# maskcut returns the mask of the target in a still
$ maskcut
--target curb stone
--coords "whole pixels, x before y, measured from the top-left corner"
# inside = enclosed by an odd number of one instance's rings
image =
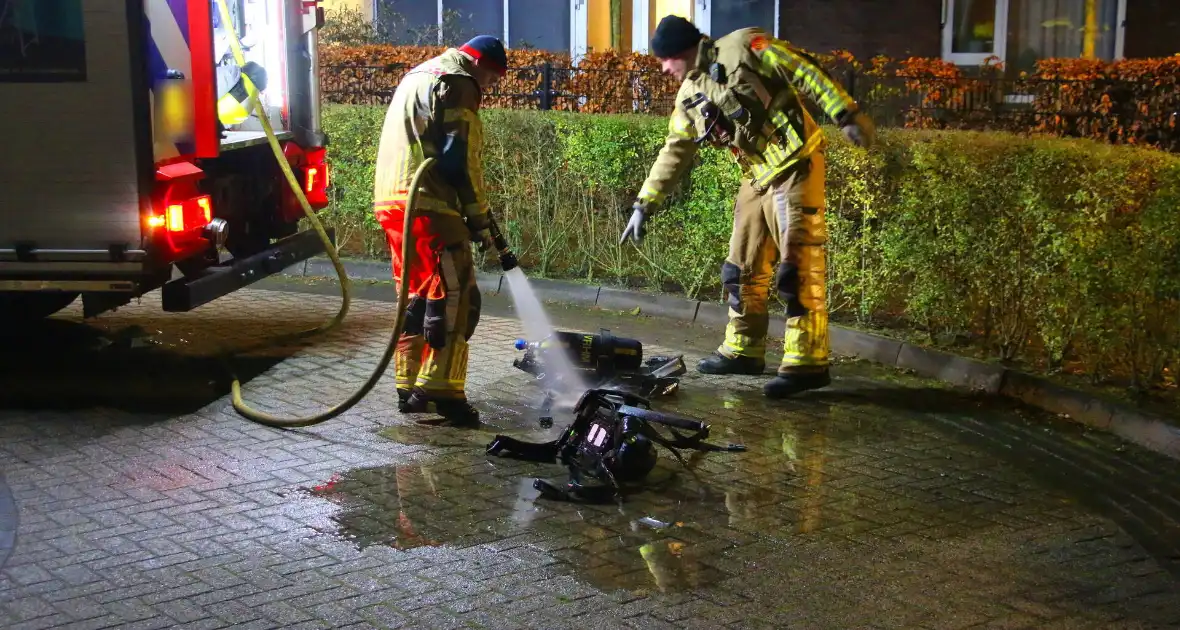
[[[899,342],[900,347],[894,365],[900,368],[912,370],[916,373],[932,377],[954,385],[993,394],[999,394],[1006,370],[1001,366],[973,360],[919,346]]]
[[[391,263],[363,260],[341,259],[349,278],[389,282],[393,280]],[[330,259],[316,257],[296,264],[283,270],[280,274],[292,277],[319,277],[336,278],[336,273]],[[503,273],[493,273],[477,272],[477,283],[481,291],[488,293],[496,293],[500,292]]]
[[[1133,443],[1169,457],[1180,459],[1180,427],[1173,426],[1161,418],[1054,383],[1048,380],[992,363],[968,358],[833,324],[830,328],[830,342],[832,353],[859,358],[887,366],[908,369],[924,377],[937,379],[951,384],[1013,399],[1092,427],[1112,432]],[[640,312],[701,326],[723,327],[728,320],[728,309],[724,304],[663,295],[650,294],[611,287],[537,278],[529,280],[539,299],[627,311],[638,307]],[[351,278],[390,281],[390,264],[346,259],[343,264]],[[284,275],[302,277],[335,277],[334,268],[328,259],[314,258],[282,271]],[[503,274],[476,272],[481,291],[495,294],[504,290]],[[772,319],[770,335],[782,337],[784,328],[783,317]]]
[[[642,294],[620,289],[602,287],[599,292],[596,306],[606,309],[625,311],[634,310],[637,306],[641,313],[645,313],[650,315],[692,322],[696,318],[700,303],[695,301],[669,296],[649,294]]]
[[[551,301],[590,306],[596,306],[601,288],[596,285],[590,285],[539,278],[535,279],[530,278],[529,283],[539,301]]]

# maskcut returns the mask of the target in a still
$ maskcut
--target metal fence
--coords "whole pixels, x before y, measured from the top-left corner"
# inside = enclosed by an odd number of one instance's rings
[[[574,68],[544,64],[539,66],[511,68],[493,91],[484,98],[486,106],[541,110],[558,110],[600,113],[638,113],[667,114],[671,112],[676,88],[675,82],[657,72]],[[409,66],[395,64],[383,66],[326,66],[321,68],[321,83],[324,96],[328,102],[350,104],[386,104]]]
[[[880,126],[1034,132],[1145,144],[1180,152],[1180,86],[1174,81],[1134,82],[1111,80],[1081,81],[993,77],[912,77],[896,73],[837,71],[836,75]],[[644,113],[665,115],[671,112],[678,83],[658,72],[561,67],[545,64],[539,66],[512,68],[485,102],[486,106],[541,110],[558,110],[593,113]],[[325,66],[321,78],[325,98],[333,103],[385,105],[408,67],[399,65],[379,66]]]

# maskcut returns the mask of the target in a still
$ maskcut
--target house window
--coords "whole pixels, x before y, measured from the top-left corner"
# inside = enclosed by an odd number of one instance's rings
[[[504,27],[504,2],[500,0],[443,0],[444,22],[444,45],[458,45],[477,35],[490,35],[500,38]]]
[[[439,27],[439,11],[436,1],[426,2],[419,0],[374,0],[372,12],[373,19],[379,30],[387,35],[391,43],[397,45],[414,45],[433,44],[437,40]]]
[[[507,33],[509,46],[515,48],[528,47],[557,52],[570,50],[571,18],[571,3],[567,1],[551,0],[509,0],[505,3],[507,14]]]
[[[1012,71],[1033,70],[1037,60],[1055,57],[1089,58],[1110,60],[1122,58],[1123,19],[1126,0],[943,0],[943,58],[961,65],[980,65],[990,56],[998,57]]]
[[[759,27],[771,33],[775,32],[776,18],[776,0],[712,0],[709,4],[710,14],[710,35],[716,38],[742,28],[753,27]]]
[[[638,52],[649,52],[652,35],[660,20],[669,15],[678,15],[689,19],[704,33],[715,39],[741,28],[760,27],[777,36],[778,12],[779,1],[773,0],[623,0],[633,2],[633,49]]]

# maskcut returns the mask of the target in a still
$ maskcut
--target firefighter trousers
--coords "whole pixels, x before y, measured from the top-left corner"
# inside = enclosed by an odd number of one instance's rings
[[[720,273],[730,313],[725,340],[718,350],[719,354],[732,358],[739,356],[763,359],[769,323],[769,300],[771,286],[786,306],[786,323],[783,358],[777,371],[781,374],[816,372],[827,368],[829,361],[828,321],[825,279],[825,249],[827,234],[824,212],[824,156],[817,150],[809,160],[790,171],[786,177],[763,191],[756,190],[748,180],[743,181],[735,201],[733,230],[728,255]]]
[[[470,238],[465,222],[457,215],[423,212],[412,223],[415,240],[415,257],[410,267],[406,322],[394,356],[396,387],[403,392],[416,392],[430,400],[464,400],[468,360],[468,343],[480,319],[481,295],[477,287]],[[391,251],[393,278],[399,285],[404,262],[401,258],[404,214],[400,208],[378,209],[377,218],[385,231]]]

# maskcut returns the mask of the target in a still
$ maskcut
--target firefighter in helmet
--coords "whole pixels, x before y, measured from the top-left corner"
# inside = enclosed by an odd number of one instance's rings
[[[407,72],[395,90],[383,124],[376,165],[374,211],[391,247],[393,277],[399,280],[404,262],[401,258],[402,232],[410,181],[424,158],[433,157],[437,163],[423,177],[417,196],[417,215],[412,224],[416,246],[410,267],[406,325],[394,358],[400,411],[409,413],[422,412],[433,402],[438,413],[454,423],[477,422],[479,413],[467,402],[465,391],[469,341],[479,321],[481,297],[476,282],[471,242],[478,243],[482,251],[492,246],[491,219],[484,192],[481,162],[482,126],[478,113],[482,95],[506,73],[507,59],[502,42],[491,36],[477,36],[459,48],[451,48]]]
[[[714,354],[699,362],[698,371],[711,374],[760,374],[764,371],[770,284],[786,305],[785,349],[776,377],[765,385],[764,394],[774,399],[829,385],[829,349],[825,283],[824,134],[804,107],[800,92],[812,98],[855,144],[868,147],[874,139],[874,125],[848,94],[807,54],[757,28],[742,28],[716,40],[703,35],[692,23],[678,16],[666,16],[658,25],[651,44],[664,72],[681,80],[665,143],[639,193],[623,237],[639,245],[645,233],[645,224],[692,161],[700,143],[728,148],[742,169],[742,183],[735,198],[733,230],[721,277],[729,308],[729,320],[724,341]]]

